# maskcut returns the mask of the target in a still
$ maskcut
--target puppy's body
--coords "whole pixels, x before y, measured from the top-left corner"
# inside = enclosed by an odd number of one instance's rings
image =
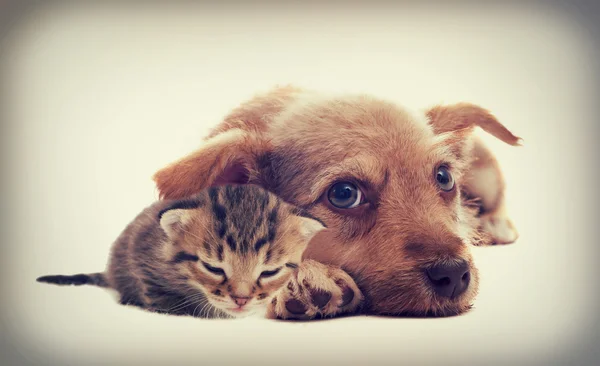
[[[286,282],[299,264],[302,253],[311,237],[322,228],[321,224],[294,207],[282,202],[275,196],[255,186],[229,186],[211,188],[189,198],[178,200],[159,201],[148,207],[133,220],[114,243],[107,272],[87,275],[41,277],[38,281],[59,284],[90,284],[115,289],[119,294],[121,304],[133,305],[158,312],[205,317],[221,317],[245,315],[265,305]]]
[[[293,280],[289,292],[280,294],[272,311],[274,315],[285,318],[312,318],[320,314],[328,316],[357,310],[364,295],[366,312],[381,314],[426,314],[445,315],[461,313],[468,310],[478,288],[477,270],[469,253],[469,245],[513,242],[517,235],[506,214],[503,199],[503,179],[493,155],[470,132],[478,126],[511,145],[518,145],[520,140],[481,107],[465,103],[448,106],[436,106],[421,114],[411,113],[392,103],[368,96],[325,96],[291,87],[276,89],[243,104],[227,116],[213,131],[199,150],[161,170],[154,176],[162,197],[173,198],[185,196],[209,186],[231,182],[259,184],[287,201],[304,208],[324,222],[331,229],[318,235],[310,242],[297,280]],[[332,295],[325,307],[313,306],[307,287]]]

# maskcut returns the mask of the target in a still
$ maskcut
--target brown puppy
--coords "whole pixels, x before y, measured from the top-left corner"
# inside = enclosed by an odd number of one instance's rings
[[[512,243],[518,236],[506,214],[503,199],[503,180],[494,156],[470,134],[477,125],[510,145],[519,145],[521,141],[482,108],[471,104],[437,106],[422,114],[413,114],[394,104],[367,96],[329,97],[287,86],[255,98],[235,109],[213,130],[199,150],[161,170],[154,177],[162,198],[172,199],[188,196],[209,186],[227,183],[251,183],[261,185],[289,202],[302,207],[324,222],[330,230],[316,235],[309,245],[298,275],[271,305],[271,316],[290,319],[304,319],[363,311],[374,314],[449,315],[461,313],[469,309],[478,289],[478,275],[469,251],[470,244]]]

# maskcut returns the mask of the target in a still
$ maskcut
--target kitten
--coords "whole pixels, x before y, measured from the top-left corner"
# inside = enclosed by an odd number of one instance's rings
[[[254,185],[212,187],[190,198],[182,200],[159,201],[147,208],[130,223],[113,245],[110,259],[105,273],[39,277],[36,281],[62,285],[80,285],[87,284],[111,288],[119,292],[121,304],[138,306],[153,311],[172,314],[206,317],[238,317],[248,315],[266,306],[280,288],[286,284],[301,260],[303,252],[311,238],[325,227],[322,223],[297,207],[287,204],[274,195]]]

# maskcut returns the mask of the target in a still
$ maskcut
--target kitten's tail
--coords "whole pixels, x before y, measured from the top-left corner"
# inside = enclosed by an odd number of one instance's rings
[[[51,275],[39,277],[36,281],[46,283],[60,285],[92,285],[102,287],[110,287],[110,286],[104,274],[102,273],[93,273],[91,274],[78,274],[69,276],[61,275]]]

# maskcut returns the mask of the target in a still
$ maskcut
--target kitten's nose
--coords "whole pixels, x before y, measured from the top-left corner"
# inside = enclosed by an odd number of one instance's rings
[[[240,306],[240,307],[245,305],[249,302],[250,298],[251,297],[241,297],[231,296],[234,301],[236,304],[236,305]]]

